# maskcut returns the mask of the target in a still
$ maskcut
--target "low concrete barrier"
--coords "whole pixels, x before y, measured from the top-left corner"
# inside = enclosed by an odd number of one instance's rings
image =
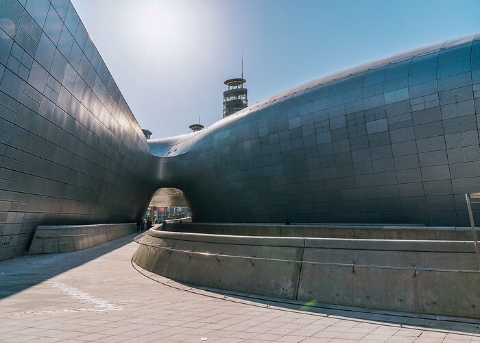
[[[166,277],[193,284],[235,291],[296,300],[406,312],[480,318],[480,273],[472,241],[421,240],[284,237],[246,236],[225,235],[149,230],[146,234],[135,238],[140,245],[133,258],[134,262],[143,268]]]
[[[470,241],[473,239],[472,232],[470,227],[429,227],[422,225],[374,225],[310,224],[312,225],[305,224],[297,225],[246,223],[247,224],[229,223],[197,223],[177,222],[173,223],[165,222],[162,229],[165,231],[229,235],[252,236],[283,237],[337,238],[354,239],[386,239],[409,240],[437,240],[460,241]],[[478,235],[480,235],[480,231],[477,229]]]
[[[49,226],[37,226],[34,237],[29,249],[29,254],[54,253],[69,252],[86,249],[127,235],[137,231],[137,227],[135,223],[121,223],[117,224],[105,224],[83,225]]]

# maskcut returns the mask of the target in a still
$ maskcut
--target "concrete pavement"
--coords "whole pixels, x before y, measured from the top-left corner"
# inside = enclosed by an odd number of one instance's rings
[[[134,234],[87,250],[60,254],[27,256],[0,262],[0,342],[9,342],[237,342],[480,342],[480,320],[448,317],[422,316],[404,313],[372,311],[354,308],[327,306],[317,307],[274,299],[249,297],[241,294],[228,294],[212,290],[194,288],[150,273],[131,263],[131,258],[137,247],[132,241]]]

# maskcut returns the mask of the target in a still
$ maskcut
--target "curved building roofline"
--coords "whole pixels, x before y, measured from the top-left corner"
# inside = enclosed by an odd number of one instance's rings
[[[242,117],[263,108],[285,100],[300,93],[308,92],[346,79],[351,78],[372,72],[380,68],[388,68],[389,65],[396,64],[418,57],[434,53],[438,53],[443,49],[453,49],[464,44],[473,43],[475,40],[480,41],[480,33],[468,36],[457,38],[402,52],[380,59],[326,75],[272,96],[220,120],[201,131],[173,137],[153,140],[149,140],[150,149],[152,154],[158,156],[171,156],[185,152],[197,141],[210,132]],[[175,147],[177,149],[174,154]]]

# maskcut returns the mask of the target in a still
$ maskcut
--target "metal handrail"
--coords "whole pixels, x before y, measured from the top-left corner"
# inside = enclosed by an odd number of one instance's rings
[[[469,193],[465,193],[466,200],[469,217],[473,236],[476,255],[477,255],[479,269],[480,271],[480,253],[478,245],[478,241],[476,231],[473,215],[473,213],[471,207],[471,203],[479,204],[478,203],[480,202],[471,202],[470,200],[471,196]],[[474,198],[478,198],[478,194],[479,193],[475,194]]]
[[[469,273],[480,274],[480,270],[472,270],[456,269],[440,268],[420,267],[412,266],[414,267],[400,266],[384,266],[364,264],[345,263],[322,262],[293,260],[270,258],[249,256],[233,255],[218,253],[197,252],[188,250],[176,249],[172,247],[162,246],[156,244],[139,241],[139,237],[143,236],[144,234],[134,237],[134,241],[139,244],[147,247],[151,247],[172,252],[178,252],[187,254],[191,258],[190,254],[194,255],[209,256],[215,257],[219,263],[218,257],[248,259],[253,266],[253,261],[258,260],[263,261],[282,262],[289,263],[317,265],[328,266],[347,267],[351,268],[354,273],[356,268],[384,269],[399,270],[405,270],[414,272],[414,277],[418,271],[454,272],[459,273]]]

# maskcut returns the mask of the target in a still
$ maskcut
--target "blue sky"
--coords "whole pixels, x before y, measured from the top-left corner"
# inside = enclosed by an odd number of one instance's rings
[[[190,132],[188,126],[199,121],[207,127],[222,118],[222,93],[226,88],[222,81],[241,75],[242,51],[244,58],[244,76],[247,80],[248,96],[251,105],[266,98],[311,80],[363,63],[389,56],[404,51],[458,37],[480,33],[480,0],[383,0],[235,0],[71,0],[139,123],[141,127],[153,131],[152,138],[162,138]]]

